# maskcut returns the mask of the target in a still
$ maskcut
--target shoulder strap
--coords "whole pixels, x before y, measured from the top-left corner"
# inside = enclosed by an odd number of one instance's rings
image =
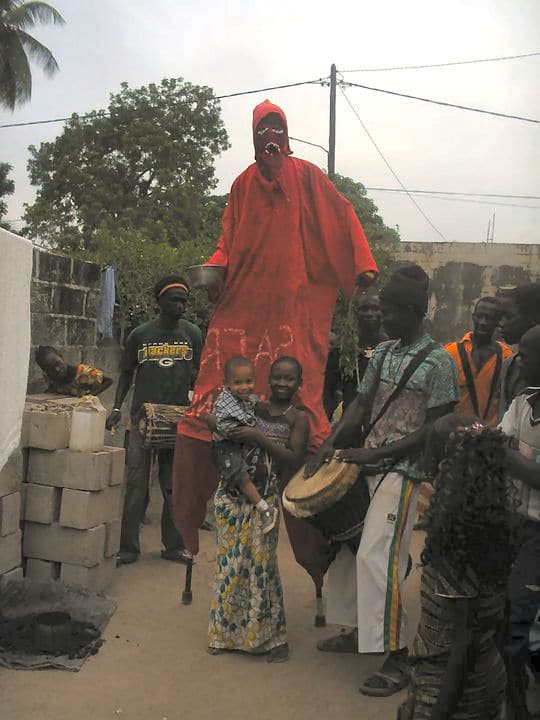
[[[398,383],[379,411],[375,419],[371,420],[366,428],[364,437],[367,437],[373,428],[386,412],[389,407],[397,398],[401,393],[409,380],[420,365],[431,353],[434,349],[438,347],[438,343],[431,342],[420,350],[411,360],[405,369]],[[382,369],[383,358],[380,364],[378,377],[379,381]]]
[[[496,344],[496,363],[492,377],[489,394],[486,406],[482,415],[480,414],[475,384],[467,354],[462,342],[457,344],[459,354],[467,385],[467,387],[475,415],[484,421],[488,415],[490,407],[496,392],[497,387],[499,383],[502,367],[502,349],[498,341]]]
[[[496,363],[492,378],[489,395],[485,410],[482,419],[485,420],[488,415],[490,407],[500,381],[503,357],[502,348],[498,341],[496,344]]]
[[[458,342],[457,346],[462,368],[464,373],[468,391],[474,413],[478,417],[480,417],[478,402],[475,384],[467,354],[463,342]]]
[[[369,393],[366,409],[364,415],[364,420],[362,424],[365,428],[366,423],[368,423],[371,417],[373,405],[378,387],[379,387],[383,364],[392,343],[389,343],[382,351],[379,361],[377,365],[375,377]],[[367,432],[363,434],[366,436]]]

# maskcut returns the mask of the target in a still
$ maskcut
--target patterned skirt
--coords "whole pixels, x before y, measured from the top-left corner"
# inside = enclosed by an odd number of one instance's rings
[[[237,500],[229,498],[220,484],[215,497],[215,518],[217,530],[217,549],[214,599],[211,605],[208,636],[208,647],[242,651],[254,654],[261,654],[287,642],[283,595],[277,562],[278,524],[268,535],[262,535],[260,514],[253,505],[240,496]],[[276,493],[265,498],[269,505],[278,507],[278,495]]]

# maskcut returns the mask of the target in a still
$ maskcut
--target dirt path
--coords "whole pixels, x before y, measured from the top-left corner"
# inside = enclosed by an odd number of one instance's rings
[[[142,530],[143,556],[137,564],[121,568],[109,593],[119,605],[105,633],[106,642],[97,656],[91,658],[78,674],[58,671],[33,672],[0,670],[0,706],[5,720],[157,720],[202,720],[233,717],[237,720],[301,720],[315,713],[320,717],[344,720],[395,720],[397,706],[402,695],[386,699],[368,699],[358,693],[358,685],[377,665],[379,658],[319,653],[315,647],[318,639],[332,633],[333,628],[317,629],[313,627],[313,587],[309,578],[294,560],[286,535],[282,531],[279,560],[285,593],[287,617],[292,656],[289,662],[281,665],[268,665],[262,657],[256,659],[234,654],[212,657],[205,652],[207,617],[210,600],[214,555],[214,533],[201,533],[201,552],[194,570],[194,601],[191,607],[182,606],[179,601],[183,583],[184,568],[159,559],[159,501],[154,496],[151,511],[152,524]],[[407,582],[406,604],[412,608],[411,628],[417,617],[418,574],[415,570]],[[414,537],[417,552],[422,538]]]

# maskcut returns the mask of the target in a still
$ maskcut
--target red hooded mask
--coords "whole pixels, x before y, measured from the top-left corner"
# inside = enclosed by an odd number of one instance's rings
[[[281,168],[283,157],[292,154],[289,144],[287,120],[285,114],[281,108],[267,100],[256,106],[253,112],[253,138],[255,150],[255,158],[264,175],[273,178]],[[281,122],[269,116],[278,115]]]

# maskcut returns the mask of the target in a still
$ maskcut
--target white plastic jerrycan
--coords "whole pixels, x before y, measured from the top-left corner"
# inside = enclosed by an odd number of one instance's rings
[[[103,449],[104,445],[104,440],[106,416],[106,411],[98,398],[94,396],[89,395],[82,398],[78,404],[73,407],[69,447],[70,450],[82,452],[95,452]]]

